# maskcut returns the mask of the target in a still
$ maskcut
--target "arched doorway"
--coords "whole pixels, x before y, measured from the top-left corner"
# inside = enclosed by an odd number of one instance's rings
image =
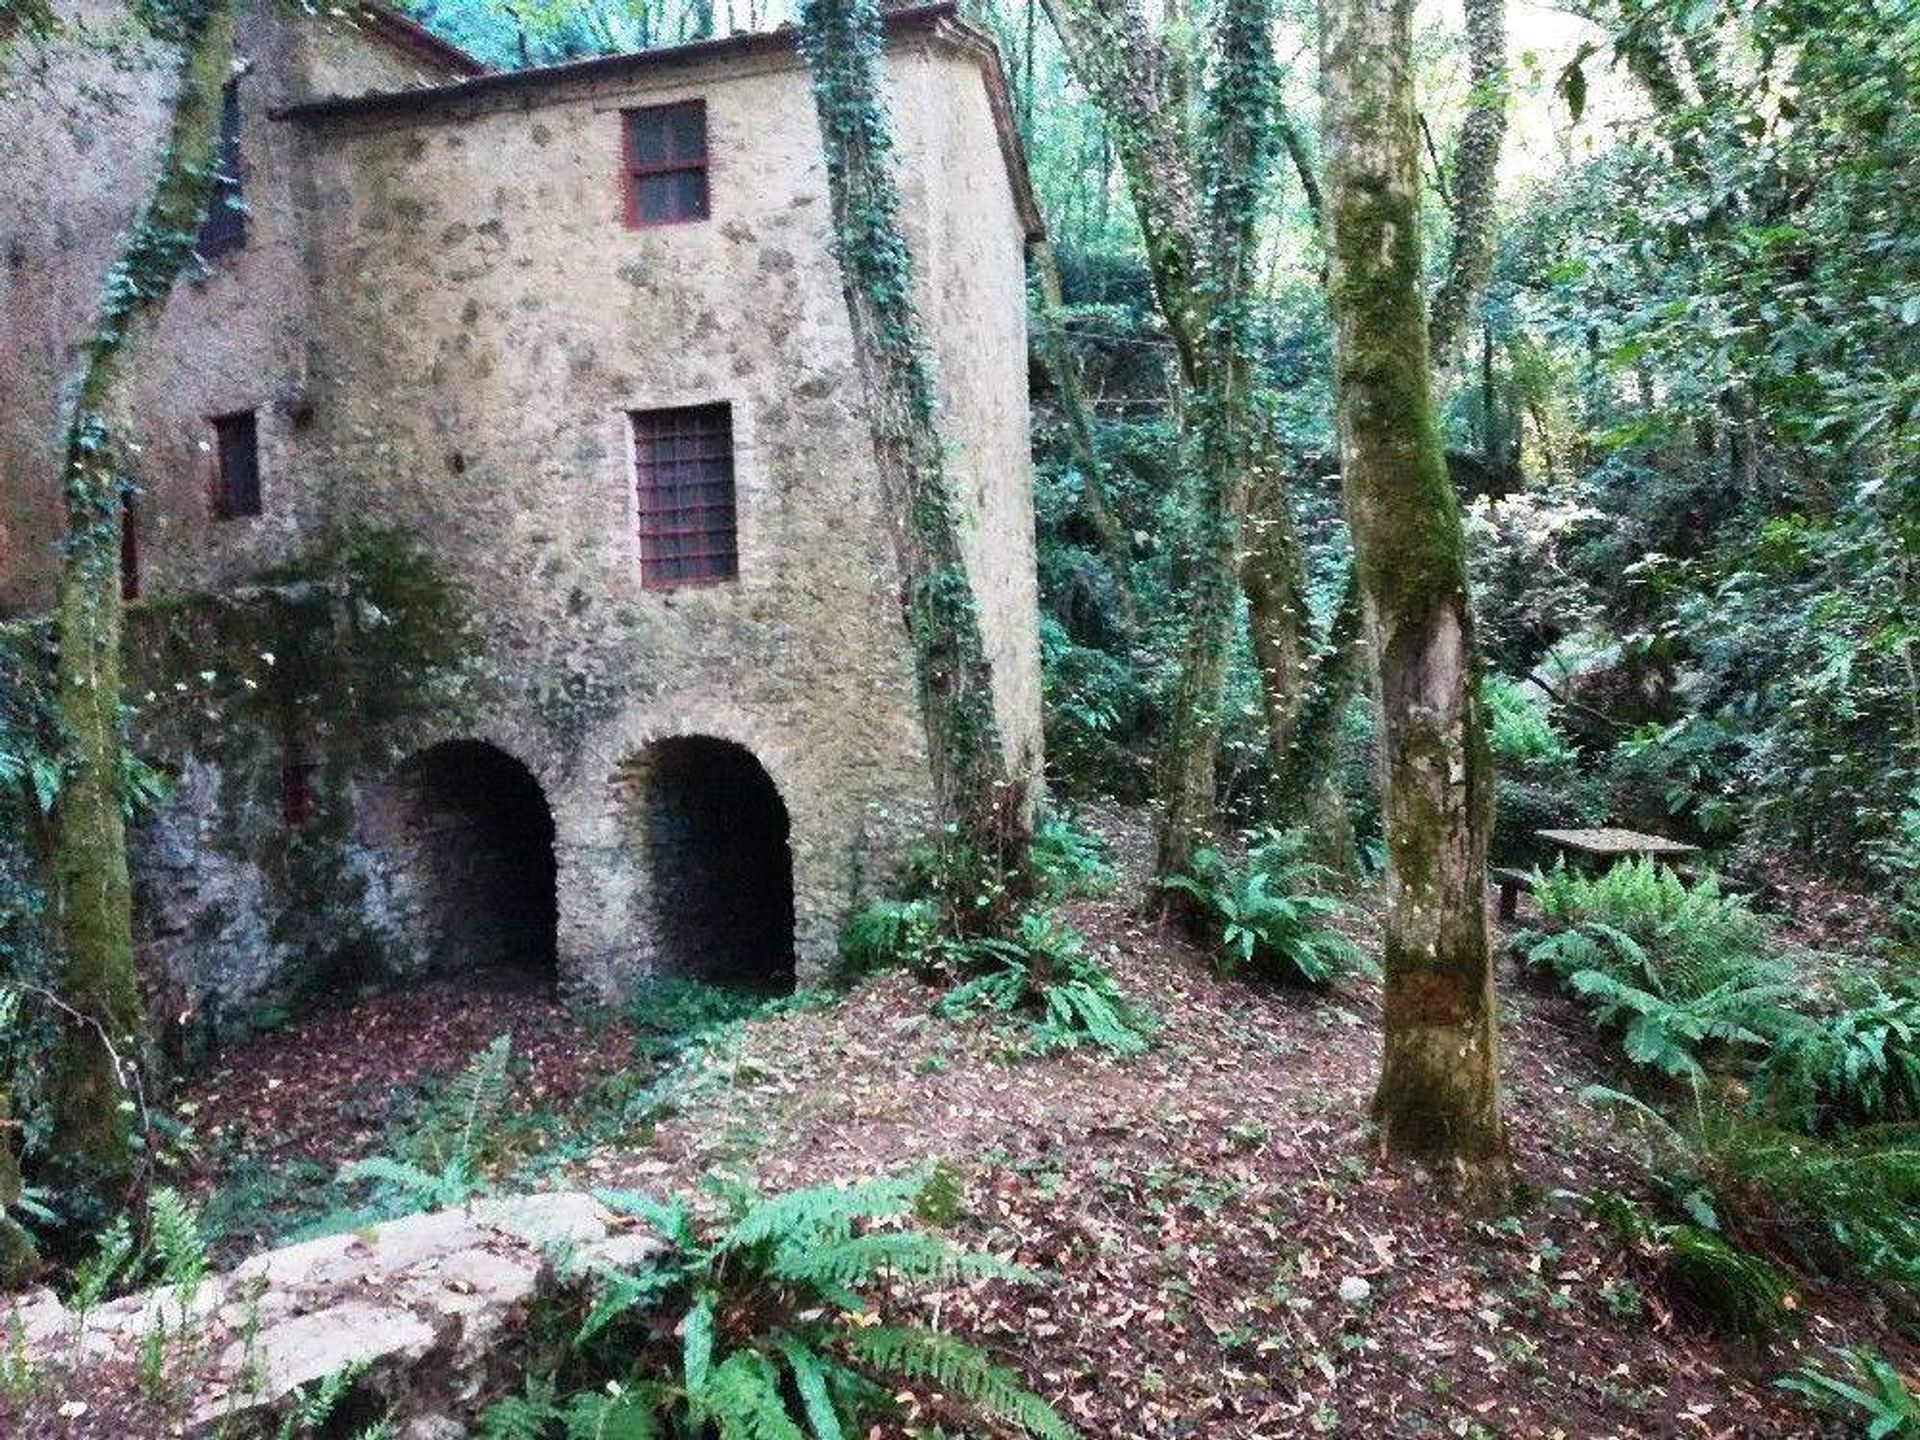
[[[556,969],[556,871],[553,817],[538,781],[518,760],[484,741],[459,740],[436,744],[402,764],[394,787],[395,813],[388,819],[397,895],[422,968],[432,974],[488,974],[504,981],[519,979],[552,984]]]
[[[794,901],[788,813],[772,779],[748,749],[724,740],[694,736],[657,741],[638,763],[653,959],[659,972],[769,993],[788,993],[794,986]]]

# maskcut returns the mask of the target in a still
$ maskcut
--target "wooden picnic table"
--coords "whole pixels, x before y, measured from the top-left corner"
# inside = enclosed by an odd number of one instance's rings
[[[1581,829],[1541,829],[1534,832],[1538,837],[1564,851],[1599,862],[1606,868],[1624,859],[1643,857],[1677,857],[1699,853],[1699,847],[1667,838],[1615,827]],[[1521,870],[1503,869],[1495,872],[1500,887],[1499,916],[1504,921],[1513,921],[1517,916],[1517,899],[1520,889],[1531,889],[1529,874]]]
[[[1679,856],[1699,853],[1699,847],[1663,837],[1620,828],[1603,827],[1588,829],[1540,829],[1535,832],[1538,837],[1561,849],[1612,863],[1622,859],[1646,856]]]

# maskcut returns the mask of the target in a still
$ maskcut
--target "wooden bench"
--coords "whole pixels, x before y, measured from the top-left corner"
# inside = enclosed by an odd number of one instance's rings
[[[1498,916],[1502,922],[1513,922],[1517,917],[1518,894],[1523,891],[1530,892],[1534,889],[1531,872],[1514,868],[1500,867],[1492,870],[1491,877],[1499,886]]]

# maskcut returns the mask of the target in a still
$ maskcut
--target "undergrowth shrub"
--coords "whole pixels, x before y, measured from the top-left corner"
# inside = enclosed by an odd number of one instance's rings
[[[1034,831],[1030,854],[1042,897],[1053,902],[1079,895],[1101,895],[1110,891],[1116,880],[1116,870],[1107,856],[1107,846],[1101,838],[1079,827],[1062,814],[1050,813],[1042,817]]]
[[[1916,1440],[1920,1435],[1920,1401],[1897,1369],[1876,1351],[1869,1348],[1832,1348],[1835,1363],[1831,1368],[1810,1360],[1775,1383],[1781,1388],[1800,1395],[1827,1412],[1854,1422],[1867,1440]]]
[[[1030,1025],[1029,1046],[1039,1054],[1088,1043],[1121,1056],[1146,1050],[1154,1023],[1148,1010],[1130,1001],[1074,928],[1044,908],[1032,908],[995,934],[972,922],[977,915],[990,913],[993,896],[979,891],[964,860],[947,850],[922,849],[909,859],[905,896],[871,901],[852,916],[840,935],[839,977],[845,982],[888,968],[904,969],[947,992],[937,1004],[941,1014],[957,1016],[984,1010],[1025,1019]],[[1097,840],[1057,818],[1041,823],[1030,858],[1044,895],[1056,899],[1075,888],[1106,883],[1111,874]]]
[[[1792,1023],[1783,1003],[1796,993],[1790,966],[1765,954],[1765,926],[1740,899],[1722,893],[1711,876],[1690,887],[1668,868],[1634,859],[1592,878],[1563,867],[1535,874],[1535,897],[1547,928],[1522,932],[1512,942],[1528,964],[1545,970],[1586,1006],[1598,1027],[1620,1031],[1627,1059],[1671,1078],[1704,1079],[1703,1061],[1722,1063],[1762,1052]]]
[[[1650,1171],[1670,1201],[1706,1229],[1830,1274],[1852,1273],[1883,1285],[1890,1300],[1911,1310],[1920,1291],[1920,1126],[1891,1126],[1855,1131],[1828,1141],[1775,1127],[1718,1098],[1698,1097],[1673,1120],[1633,1096],[1597,1087],[1587,1090],[1586,1099],[1622,1113],[1649,1147]]]
[[[1843,978],[1838,987],[1840,1007],[1830,1013],[1802,1018],[1783,1030],[1756,1075],[1756,1090],[1771,1113],[1808,1133],[1827,1134],[1850,1127],[1920,1119],[1920,982],[1908,977],[1889,987],[1870,974]]]
[[[406,1141],[403,1154],[374,1156],[350,1163],[340,1171],[343,1182],[373,1182],[375,1195],[362,1218],[389,1218],[406,1213],[461,1205],[486,1188],[484,1169],[498,1138],[497,1126],[510,1091],[511,1036],[503,1035],[472,1056],[443,1099],[430,1110],[425,1121]]]
[[[1494,764],[1495,800],[1490,859],[1506,866],[1531,865],[1545,858],[1544,844],[1536,834],[1540,829],[1588,822],[1601,818],[1603,807],[1595,787],[1582,778],[1575,750],[1556,728],[1541,697],[1502,675],[1490,674],[1482,680],[1480,691],[1486,714],[1489,751]]]
[[[1344,913],[1344,905],[1321,890],[1335,879],[1331,871],[1304,858],[1309,838],[1301,831],[1268,831],[1255,835],[1243,862],[1236,864],[1214,849],[1198,851],[1188,874],[1165,878],[1162,884],[1191,898],[1212,930],[1214,962],[1222,975],[1250,974],[1284,983],[1323,987],[1366,964],[1360,949],[1325,922]]]
[[[1712,1229],[1713,1216],[1702,1215],[1709,1224],[1659,1222],[1649,1217],[1638,1203],[1616,1191],[1599,1191],[1585,1198],[1598,1219],[1655,1271],[1660,1285],[1678,1309],[1712,1328],[1751,1338],[1762,1337],[1780,1326],[1793,1312],[1793,1288],[1788,1276],[1764,1259],[1738,1248]]]
[[[1030,1041],[1039,1054],[1088,1043],[1118,1055],[1137,1055],[1148,1048],[1153,1027],[1151,1016],[1123,996],[1116,980],[1089,952],[1079,932],[1055,918],[1038,912],[1023,916],[1014,937],[977,939],[944,946],[945,962],[955,982],[937,1006],[942,1013],[955,1016],[985,1010],[1006,1014],[1023,1013],[1035,1018]]]
[[[643,1220],[667,1242],[664,1251],[635,1269],[606,1269],[597,1276],[597,1295],[566,1350],[567,1394],[544,1379],[488,1409],[479,1432],[496,1440],[593,1436],[716,1435],[726,1440],[834,1440],[899,1417],[902,1391],[920,1384],[938,1391],[967,1421],[993,1432],[1066,1440],[1074,1433],[1050,1406],[984,1352],[934,1328],[881,1320],[877,1298],[895,1311],[914,1290],[994,1279],[1021,1283],[1036,1277],[987,1255],[971,1252],[908,1221],[922,1209],[931,1177],[918,1175],[760,1197],[738,1188],[722,1190],[722,1214],[703,1221],[687,1203],[622,1192],[601,1195],[610,1207]]]

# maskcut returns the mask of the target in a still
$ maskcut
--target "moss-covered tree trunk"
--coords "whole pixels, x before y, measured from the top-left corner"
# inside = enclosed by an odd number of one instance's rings
[[[1388,856],[1383,1068],[1373,1108],[1386,1147],[1433,1163],[1472,1206],[1498,1204],[1508,1185],[1506,1142],[1499,1106],[1493,975],[1485,910],[1485,873],[1492,782],[1474,676],[1475,659],[1460,514],[1448,477],[1432,399],[1418,226],[1418,148],[1411,54],[1411,0],[1321,0],[1330,312],[1333,320],[1337,420],[1345,496],[1374,664],[1381,723],[1383,806]]]
[[[54,811],[55,917],[62,958],[62,999],[78,1014],[63,1018],[51,1085],[57,1151],[67,1186],[108,1199],[126,1186],[133,1165],[132,1127],[124,1065],[134,1064],[143,1044],[144,1015],[132,959],[130,892],[122,802],[121,527],[128,482],[111,422],[116,389],[190,258],[216,160],[221,94],[235,51],[235,4],[186,2],[165,7],[163,37],[178,42],[180,54],[169,131],[155,179],[120,254],[103,281],[96,319],[74,382],[65,440],[66,547],[57,594],[58,704],[69,748],[69,768]]]
[[[881,73],[884,33],[876,0],[809,0],[802,9],[801,44],[810,68],[829,181],[836,248],[859,368],[864,382],[874,449],[900,567],[902,609],[916,664],[937,802],[945,824],[973,858],[992,873],[996,903],[969,912],[991,926],[1010,915],[1023,902],[1031,801],[1009,777],[994,709],[991,674],[974,594],[961,552],[958,503],[945,465],[931,362],[914,298],[910,259],[902,232]]]

